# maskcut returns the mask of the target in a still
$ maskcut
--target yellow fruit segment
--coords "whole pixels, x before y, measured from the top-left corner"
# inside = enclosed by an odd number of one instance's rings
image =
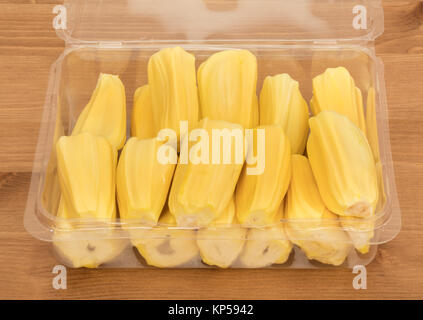
[[[284,216],[287,221],[286,232],[291,241],[302,249],[305,253],[308,259],[314,259],[327,264],[338,265],[342,264],[350,252],[351,246],[347,235],[340,226],[338,217],[326,208],[320,195],[308,159],[300,155],[292,155],[292,176],[286,199]]]
[[[375,104],[376,104],[375,97],[375,90],[371,87],[368,91],[367,102],[366,115],[367,137],[372,150],[375,161],[376,162],[380,161],[379,147],[378,138],[378,134]]]
[[[379,195],[378,202],[376,208],[376,213],[380,212],[383,209],[386,202],[386,196],[384,184],[383,175],[383,171],[381,162],[380,161],[376,163],[376,167],[378,182],[378,190]]]
[[[185,164],[180,162],[176,168],[168,202],[170,211],[177,221],[178,226],[206,226],[220,215],[227,206],[234,193],[236,183],[241,172],[245,157],[243,129],[237,124],[205,118],[199,124],[198,129],[190,133],[190,138],[196,137],[189,146],[189,161]],[[213,153],[213,144],[220,141],[220,147]],[[226,160],[225,145],[229,147],[230,154]]]
[[[310,102],[310,105],[313,115],[315,115],[324,110],[329,110],[334,111],[347,117],[366,134],[366,129],[361,91],[355,85],[354,79],[351,76],[347,69],[343,67],[338,67],[336,68],[329,68],[323,73],[315,77],[312,82],[313,84],[313,96]]]
[[[61,191],[61,196],[58,211],[58,217],[57,228],[54,233],[53,238],[54,247],[58,254],[74,267],[85,267],[94,268],[113,259],[120,254],[126,245],[127,241],[120,239],[114,239],[115,228],[101,232],[102,239],[89,238],[89,233],[80,231],[72,223],[72,219],[90,219],[97,220],[101,223],[111,221],[116,217],[115,198],[115,174],[117,158],[116,149],[104,138],[100,136],[94,136],[88,133],[81,134],[68,137],[62,136],[56,144],[57,156],[58,174]]]
[[[281,125],[289,140],[291,145],[291,150],[293,154],[303,154],[305,147],[308,134],[308,121],[309,115],[308,106],[299,89],[299,83],[291,78],[288,74],[280,74],[273,76],[267,76],[264,81],[260,96],[260,124],[263,125],[277,124]]]
[[[197,233],[197,242],[203,262],[209,265],[215,265],[222,268],[227,268],[232,265],[240,253],[244,245],[247,229],[239,226],[235,213],[235,201],[232,199],[229,204],[220,217],[210,224],[210,227],[200,229]]]
[[[153,112],[152,107],[149,85],[145,85],[138,88],[135,92],[133,101],[133,108],[131,118],[131,136],[137,137],[143,139],[156,137],[156,132],[154,124]]]
[[[378,186],[376,169],[371,149],[363,132],[346,117],[332,111],[323,111],[309,120],[310,130],[311,130],[307,145],[307,151],[311,166],[322,198],[327,208],[331,211],[342,216],[369,217],[374,215],[378,198]]]
[[[159,222],[160,227],[144,230],[138,230],[130,232],[132,242],[149,265],[155,266],[160,268],[175,267],[188,263],[198,256],[199,250],[196,241],[196,231],[187,229],[173,229],[168,227],[176,227],[176,222],[166,206]]]
[[[288,239],[283,224],[278,223],[282,218],[283,207],[281,206],[275,219],[272,227],[258,228],[252,228],[248,230],[245,243],[244,248],[239,257],[240,262],[243,267],[252,268],[260,268],[275,264],[282,264],[286,262],[289,257],[292,250],[292,244]]]
[[[278,225],[272,227],[262,228],[253,228],[248,230],[247,237],[243,250],[240,256],[241,265],[248,268],[262,268],[274,264],[282,264],[286,262],[292,250],[292,244],[288,239],[287,241],[285,231],[282,225]]]
[[[364,254],[369,252],[370,246],[370,241],[374,235],[374,231],[375,223],[374,219],[370,218],[362,219],[364,218],[346,217],[342,217],[341,223],[342,227],[346,230],[354,246],[360,253]]]
[[[274,222],[277,213],[288,187],[291,175],[291,152],[289,140],[284,133],[282,127],[278,125],[265,125],[254,129],[253,153],[259,157],[265,157],[263,171],[259,174],[249,174],[248,169],[250,165],[246,165],[243,170],[238,183],[236,191],[236,200],[237,216],[240,223],[251,226],[261,226],[268,225]],[[260,143],[264,143],[264,149],[260,149]],[[260,140],[259,135],[262,134],[264,139]],[[257,160],[257,163],[261,161]]]
[[[225,50],[212,55],[204,62],[200,66],[197,73],[200,104],[200,110],[201,118],[207,117],[211,119],[220,120],[241,124],[244,128],[251,128],[258,125],[258,105],[256,92],[257,78],[257,61],[255,56],[247,50]]]
[[[86,267],[87,268],[96,268],[103,264],[111,261],[117,257],[124,250],[128,243],[128,239],[120,239],[115,236],[115,230],[113,229],[101,232],[102,239],[95,239],[95,235],[92,240],[85,238],[87,232],[83,231],[79,232],[68,223],[65,221],[60,223],[60,228],[65,230],[55,230],[53,237],[53,246],[57,254],[64,260],[66,264],[74,268]],[[67,210],[61,210],[62,214]],[[61,199],[61,206],[63,202]]]
[[[62,136],[58,141],[56,145],[58,169],[58,175],[64,202],[69,211],[65,218],[93,218],[103,220],[109,220],[115,218],[116,214],[115,199],[115,175],[117,159],[117,152],[104,137],[94,136],[88,133],[80,133],[82,134],[71,136]],[[59,205],[59,210],[58,215],[62,216],[61,210]]]
[[[74,268],[79,268],[83,267],[88,268],[96,268],[105,263],[109,262],[118,257],[125,247],[128,242],[123,239],[106,239],[84,240],[78,240],[73,237],[72,238],[68,232],[59,235],[56,232],[53,237],[53,246],[58,255],[69,265]],[[64,239],[67,235],[69,239]]]
[[[120,216],[123,221],[127,223],[134,221],[144,224],[156,224],[165,204],[176,164],[161,164],[158,157],[158,149],[163,146],[163,142],[158,141],[156,138],[148,139],[141,139],[133,137],[128,140],[121,154],[117,169],[117,194]]]
[[[118,76],[109,74],[100,74],[96,87],[87,106],[84,108],[79,117],[72,132],[72,135],[77,135],[80,133],[87,132],[96,135],[105,137],[111,145],[118,149],[122,148],[126,139],[126,100],[124,87]]]
[[[234,222],[237,222],[236,216],[235,197],[232,197],[229,202],[227,206],[219,216],[208,225],[209,227],[218,228],[225,227],[223,228],[230,227],[231,227]]]
[[[148,65],[149,94],[150,93],[155,130],[155,134],[162,129],[171,129],[175,131],[179,139],[180,137],[180,121],[188,121],[189,127],[195,127],[198,120],[198,99],[195,66],[195,57],[180,47],[164,48],[151,56]],[[184,131],[182,135],[187,134]]]
[[[342,225],[347,231],[355,247],[359,252],[364,254],[368,252],[370,248],[370,240],[374,237],[375,219],[377,219],[372,217],[364,219],[349,217],[344,217],[342,220]],[[376,214],[382,211],[386,202],[386,196],[384,188],[382,166],[380,162],[376,162],[376,167],[378,182],[378,190],[379,196],[378,201],[376,207]]]

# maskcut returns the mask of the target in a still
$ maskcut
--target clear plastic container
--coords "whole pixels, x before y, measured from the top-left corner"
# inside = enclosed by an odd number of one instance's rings
[[[203,238],[198,230],[160,226],[162,232],[146,232],[150,228],[139,224],[126,224],[119,221],[100,222],[96,220],[72,219],[72,231],[59,228],[61,218],[56,217],[60,195],[54,146],[60,136],[69,135],[81,111],[87,103],[95,87],[99,73],[118,74],[126,88],[128,138],[133,94],[138,87],[147,83],[147,63],[152,54],[165,47],[180,46],[196,56],[196,67],[213,53],[227,49],[248,49],[258,58],[258,94],[265,76],[286,73],[299,82],[302,95],[308,102],[312,95],[311,79],[330,67],[345,66],[350,72],[365,99],[370,88],[375,89],[379,145],[386,201],[382,209],[376,213],[374,233],[368,254],[361,254],[352,249],[342,267],[369,264],[376,255],[377,245],[391,241],[400,230],[401,220],[390,147],[387,108],[382,61],[375,56],[374,41],[383,31],[383,9],[379,0],[345,0],[334,2],[330,0],[299,0],[295,1],[259,0],[192,0],[174,1],[129,0],[124,2],[109,0],[70,0],[55,8],[57,15],[53,23],[59,37],[65,40],[66,47],[63,53],[52,66],[36,152],[24,221],[26,229],[36,238],[52,242],[61,261],[71,267],[147,267],[150,257],[144,259],[135,248],[132,238],[140,239],[157,247],[169,245],[168,241],[176,240],[175,249],[184,251],[184,257],[165,260],[161,267],[209,267],[202,261],[197,240],[212,240],[215,244],[232,245],[232,241],[240,243],[240,254],[229,267],[316,268],[332,266],[308,259],[299,247],[294,246],[286,263],[244,263],[241,256],[249,243],[254,249],[254,241],[263,246],[260,250],[273,250],[272,246],[260,244],[261,240],[229,234],[215,238]],[[89,253],[98,250],[94,263],[84,262],[84,257],[78,257],[78,264],[63,252],[74,252],[81,256],[81,250]],[[290,241],[287,236],[277,233],[269,233],[267,240],[271,244],[278,241]],[[282,218],[277,227],[283,228],[290,222]],[[299,237],[294,240],[311,241],[310,237]],[[299,221],[305,225],[313,221]],[[325,230],[321,225],[314,230]]]

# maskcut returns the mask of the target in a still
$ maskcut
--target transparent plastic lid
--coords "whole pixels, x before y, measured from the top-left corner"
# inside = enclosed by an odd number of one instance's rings
[[[278,43],[276,42],[333,40],[354,41],[372,41],[383,32],[383,10],[380,0],[297,0],[293,1],[265,0],[161,0],[159,6],[156,0],[127,0],[123,1],[107,0],[64,0],[64,6],[56,8],[57,15],[54,25],[60,37],[68,43],[87,43],[103,41],[116,42],[155,42],[206,42],[210,43],[231,42]]]

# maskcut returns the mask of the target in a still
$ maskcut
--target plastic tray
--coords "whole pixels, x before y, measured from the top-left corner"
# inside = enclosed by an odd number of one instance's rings
[[[37,147],[24,221],[25,227],[34,237],[46,241],[56,241],[55,232],[60,232],[56,215],[60,193],[56,173],[54,146],[60,136],[70,134],[78,116],[87,103],[96,84],[99,73],[118,74],[125,86],[127,99],[127,116],[128,138],[133,94],[138,87],[147,83],[147,65],[149,57],[162,48],[179,45],[196,56],[196,67],[213,53],[227,49],[249,49],[258,59],[258,76],[257,89],[259,93],[265,76],[281,73],[288,73],[299,82],[302,95],[308,102],[312,96],[311,79],[330,67],[344,66],[348,69],[363,94],[364,102],[370,87],[375,89],[379,143],[384,185],[387,200],[382,210],[377,215],[374,235],[369,253],[362,255],[353,249],[342,267],[352,267],[359,264],[365,265],[372,261],[377,251],[377,245],[392,240],[400,230],[401,221],[390,148],[387,108],[382,61],[375,56],[373,40],[383,32],[383,13],[380,1],[338,1],[336,5],[331,1],[305,0],[292,2],[251,0],[239,1],[164,1],[158,2],[129,0],[123,4],[109,0],[105,1],[96,0],[82,1],[68,1],[55,9],[57,15],[53,24],[59,36],[66,41],[66,49],[52,66]],[[146,263],[131,244],[130,233],[144,228],[122,224],[119,220],[108,223],[80,219],[72,221],[74,228],[61,241],[109,241],[120,248],[118,254],[101,266],[107,267],[146,267]],[[308,260],[299,248],[295,247],[286,263],[271,267],[309,268],[330,267],[321,263]],[[190,261],[176,267],[206,267],[199,254]],[[230,267],[246,267],[236,260]],[[66,265],[72,266],[71,262],[60,256]],[[281,225],[288,223],[282,219]]]

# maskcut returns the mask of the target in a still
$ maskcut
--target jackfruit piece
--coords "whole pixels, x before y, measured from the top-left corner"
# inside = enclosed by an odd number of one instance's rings
[[[209,265],[215,265],[222,268],[227,268],[232,265],[242,250],[245,240],[247,229],[239,226],[235,213],[235,202],[233,198],[220,217],[211,223],[209,227],[198,230],[197,235],[197,242],[203,262]]]
[[[282,205],[278,211],[278,215],[276,216],[272,227],[260,228],[252,228],[248,230],[245,243],[244,248],[240,255],[239,259],[242,265],[249,268],[260,268],[275,264],[284,264],[288,259],[292,250],[292,244],[288,239],[283,224],[280,223],[283,213]]]
[[[131,136],[137,137],[143,139],[152,138],[156,136],[156,132],[155,128],[150,94],[149,85],[145,85],[138,88],[135,92],[133,102],[133,108],[131,118]]]
[[[378,191],[379,196],[378,201],[376,208],[376,213],[380,212],[383,208],[386,202],[386,195],[384,185],[383,176],[383,172],[382,165],[380,161],[378,161],[375,166],[376,166],[376,169],[378,181],[378,187],[379,193]]]
[[[263,87],[260,94],[260,125],[278,124],[282,126],[290,142],[292,154],[303,154],[305,147],[309,130],[308,123],[309,115],[308,106],[299,89],[299,83],[291,78],[288,74],[279,74],[275,76],[267,76],[263,83]]]
[[[322,198],[327,208],[331,211],[342,216],[369,217],[374,215],[378,197],[377,173],[371,150],[364,133],[346,117],[332,111],[322,111],[316,116],[310,119],[309,123],[311,132],[307,144],[308,157]]]
[[[379,162],[380,158],[378,138],[378,134],[376,114],[375,103],[376,105],[375,96],[375,91],[372,86],[368,91],[367,101],[366,116],[367,138],[372,150],[375,162]]]
[[[103,264],[113,260],[119,256],[127,245],[127,241],[124,239],[103,239],[83,240],[79,240],[73,235],[68,232],[61,233],[55,232],[53,238],[53,244],[55,252],[64,260],[67,265],[73,268],[79,268],[83,267],[88,268],[97,268]]]
[[[226,50],[214,54],[201,64],[197,73],[199,93],[201,118],[207,117],[216,120],[223,120],[241,125],[245,128],[252,128],[258,125],[258,105],[256,92],[257,78],[257,61],[255,56],[248,50]]]
[[[326,50],[314,50],[311,56],[311,66],[308,67],[311,69],[311,74],[318,74],[329,67],[335,68],[341,65],[345,68],[350,71],[351,75],[354,79],[357,86],[363,90],[367,89],[371,84],[373,80],[372,70],[374,65],[372,58],[367,52],[355,50],[333,50],[330,49]]]
[[[118,76],[109,74],[100,74],[96,87],[87,106],[84,109],[79,116],[71,135],[76,135],[85,132],[104,137],[109,141],[111,145],[118,149],[122,148],[126,139],[126,100],[124,87]]]
[[[360,253],[365,254],[369,252],[370,246],[370,241],[374,236],[374,230],[375,222],[373,218],[374,217],[362,219],[364,218],[348,217],[342,217],[341,222],[342,227],[346,230],[354,246]]]
[[[351,247],[350,241],[347,235],[342,229],[339,223],[338,217],[326,208],[320,195],[308,159],[300,155],[292,155],[292,177],[285,204],[284,218],[287,219],[286,232],[290,240],[301,248],[309,259],[314,259],[326,264],[341,265],[349,254]]]
[[[204,130],[193,130],[190,134],[190,141],[194,137],[199,141],[189,147],[190,158],[187,164],[179,162],[176,168],[168,202],[170,211],[175,218],[178,226],[191,227],[206,226],[220,215],[227,206],[234,193],[235,187],[243,166],[245,158],[243,129],[240,125],[206,118],[200,121],[198,128]],[[219,142],[219,148],[216,147]]]
[[[68,210],[67,218],[91,218],[101,220],[110,220],[116,218],[115,195],[115,180],[117,157],[117,151],[106,139],[100,136],[95,136],[89,133],[80,133],[82,134],[71,136],[62,136],[58,141],[56,145],[59,181],[64,201]],[[61,216],[60,205],[58,215]]]
[[[80,230],[79,225],[85,221],[90,223],[101,224],[113,221],[116,217],[115,198],[115,173],[117,157],[116,149],[104,138],[100,136],[94,136],[88,133],[82,133],[78,135],[68,137],[62,136],[56,144],[58,169],[58,174],[61,190],[61,197],[58,212],[57,226],[53,236],[54,249],[73,267],[85,267],[94,268],[115,258],[124,248],[127,242],[121,239],[115,239],[113,228],[100,232],[101,238],[96,238],[97,233],[93,234],[84,230]]]
[[[355,247],[360,253],[365,254],[369,252],[370,248],[371,240],[374,236],[374,230],[376,222],[375,219],[369,218],[363,219],[351,217],[344,217],[341,222],[342,226],[346,229]],[[375,165],[377,174],[378,190],[378,198],[375,213],[378,213],[382,211],[386,202],[386,195],[384,187],[382,163],[378,160]],[[372,150],[374,158],[376,155],[379,159],[378,143],[377,138],[377,132],[373,131],[375,129],[376,121],[370,125],[368,121],[367,132],[370,142],[372,131],[376,134],[376,144],[373,144]],[[372,116],[366,118],[367,121]],[[370,112],[368,108],[366,112]]]
[[[248,173],[248,164],[244,167],[236,188],[236,210],[238,219],[241,224],[251,226],[262,226],[271,224],[274,220],[283,199],[288,188],[291,175],[291,154],[290,143],[281,126],[279,125],[265,125],[253,130],[254,140],[253,145],[254,153],[259,157],[265,156],[263,172],[261,174],[253,175]],[[261,142],[259,138],[260,130],[264,135],[265,140]],[[264,142],[265,149],[261,150],[259,144]]]
[[[182,265],[189,262],[199,255],[199,250],[196,241],[196,231],[188,229],[175,229],[176,223],[175,219],[170,213],[166,206],[159,222],[160,227],[151,228],[151,229],[131,231],[131,240],[133,244],[149,265],[155,266],[160,268],[175,267]]]
[[[313,79],[313,96],[310,102],[310,105],[313,115],[317,115],[324,110],[331,110],[347,117],[366,134],[366,129],[361,91],[355,85],[355,83],[348,70],[343,67],[339,67],[335,68],[328,68],[324,73],[317,76]]]
[[[158,158],[158,149],[165,145],[155,138],[149,139],[140,139],[132,136],[127,142],[121,154],[117,169],[117,196],[119,207],[120,217],[125,223],[138,222],[136,223],[155,225],[158,221],[163,208],[165,204],[176,164],[161,164]]]
[[[173,129],[176,133],[179,140],[180,138],[180,129],[182,129],[182,137],[187,133],[180,126],[180,121],[188,121],[189,128],[196,126],[198,119],[198,99],[195,66],[195,57],[180,47],[164,48],[151,56],[148,65],[149,90],[150,94],[155,130],[154,136],[162,129]]]
[[[375,219],[377,218],[369,218],[363,219],[351,217],[344,217],[341,221],[342,226],[346,229],[355,247],[359,252],[364,254],[368,252],[370,248],[370,240],[374,237]],[[379,195],[378,200],[376,207],[376,213],[381,212],[386,202],[386,195],[384,190],[383,177],[382,166],[380,162],[376,162],[376,167],[378,182],[378,191]]]
[[[53,247],[55,251],[70,267],[77,268],[83,267],[90,268],[96,268],[105,263],[109,262],[118,257],[128,244],[128,240],[116,237],[116,229],[107,229],[97,234],[87,238],[87,231],[79,230],[72,225],[68,219],[75,216],[66,206],[65,202],[61,196],[59,208],[60,213],[58,227],[54,232],[53,237]]]

